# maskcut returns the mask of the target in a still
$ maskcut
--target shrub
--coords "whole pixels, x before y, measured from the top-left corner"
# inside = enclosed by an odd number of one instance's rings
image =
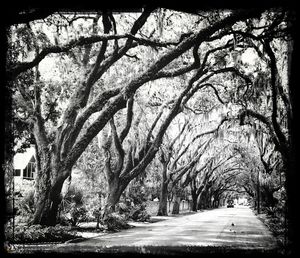
[[[57,226],[53,227],[44,227],[40,225],[34,225],[30,226],[16,226],[13,235],[13,231],[12,227],[7,227],[5,232],[6,240],[11,243],[28,243],[51,242],[57,242],[66,241],[71,239],[78,238],[77,234],[75,232],[71,232],[71,229],[68,227]]]
[[[103,222],[106,226],[108,230],[113,231],[119,230],[122,229],[126,229],[130,227],[130,226],[127,222],[125,216],[117,213],[115,212],[108,214],[106,218]]]
[[[72,226],[76,226],[81,222],[82,222],[86,221],[87,215],[87,210],[83,207],[77,207],[74,205],[71,210],[71,222]]]
[[[118,204],[118,210],[120,214],[122,214],[129,213],[131,209],[131,207],[130,203],[126,203],[128,204],[121,202]]]
[[[25,191],[24,190],[23,195],[20,192],[15,194],[13,213],[13,214],[15,218],[15,222],[20,223],[27,223],[32,219],[34,212],[35,207],[34,204],[34,191],[35,190],[32,189]],[[12,199],[10,199],[8,205],[12,207]]]
[[[276,216],[277,210],[279,210],[275,207],[267,207],[265,208],[267,215],[272,216]]]
[[[122,202],[119,203],[116,207],[116,211],[121,215],[127,220],[130,218],[130,214],[132,210],[132,206],[131,206],[130,202],[127,201],[126,203]]]
[[[141,203],[137,205],[131,206],[133,205],[129,202],[123,203],[125,202],[120,202],[117,207],[117,212],[122,215],[127,220],[132,220],[142,222],[149,221],[150,219],[150,215],[146,210],[146,205],[145,203]]]
[[[127,217],[129,219],[133,219],[131,220],[142,222],[151,220],[150,219],[150,215],[146,210],[146,206],[147,196],[149,196],[149,193],[147,193],[146,188],[143,182],[137,180],[130,186],[130,190],[127,197],[126,198],[126,203],[120,203],[119,206],[119,211],[120,213],[124,213]]]
[[[30,213],[34,213],[34,190],[30,190],[24,193],[24,196],[20,203],[20,208],[24,210],[25,212]]]
[[[131,220],[142,222],[149,221],[151,216],[148,214],[145,208],[146,207],[145,204],[141,203],[143,204],[139,205],[135,208],[134,207],[130,213],[129,218],[133,219]]]
[[[146,201],[147,201],[146,195],[145,192],[144,186],[138,183],[131,185],[130,190],[128,196],[129,200],[135,205],[138,205]]]
[[[62,225],[66,225],[71,224],[72,226],[76,226],[81,222],[83,222],[87,220],[88,216],[88,212],[86,208],[84,206],[83,198],[83,194],[82,190],[79,189],[73,186],[74,187],[70,187],[68,192],[65,197],[62,201],[61,206],[60,222]]]

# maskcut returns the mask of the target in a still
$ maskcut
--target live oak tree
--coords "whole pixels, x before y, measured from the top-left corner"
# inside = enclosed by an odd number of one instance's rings
[[[217,146],[220,142],[215,143],[214,138],[218,139],[218,133],[222,125],[230,119],[223,117],[217,126],[213,129],[209,131],[209,126],[205,125],[202,118],[198,119],[202,122],[197,125],[197,114],[192,120],[194,121],[192,126],[186,123],[182,125],[182,128],[179,128],[177,135],[173,133],[174,137],[172,140],[165,136],[165,143],[162,144],[160,154],[160,160],[163,166],[163,173],[160,199],[158,215],[167,215],[167,196],[168,192],[172,191],[173,201],[173,214],[177,214],[179,211],[179,206],[181,199],[181,193],[189,184],[191,187],[191,192],[193,204],[192,208],[195,212],[197,209],[197,201],[200,194],[204,191],[208,191],[207,182],[214,173],[215,170],[224,165],[231,157],[227,159],[221,155],[225,159],[220,164],[212,165],[215,158],[221,154],[213,146]],[[188,128],[187,132],[184,131]],[[224,152],[225,148],[221,151]],[[189,115],[189,121],[191,120]],[[194,127],[194,130],[190,129]],[[229,169],[230,171],[235,169]],[[201,123],[202,127],[199,126]]]
[[[284,177],[282,159],[280,153],[274,149],[275,146],[267,133],[261,128],[260,130],[256,130],[255,136],[257,144],[259,151],[261,163],[263,168],[262,170],[260,183],[261,191],[261,197],[264,207],[275,207],[278,201],[274,196],[274,193],[281,189],[284,185]]]
[[[36,182],[36,209],[32,223],[48,225],[54,225],[60,201],[60,194],[63,183],[71,174],[72,168],[78,159],[95,136],[108,124],[114,129],[113,117],[120,110],[128,107],[138,89],[150,81],[165,77],[173,77],[197,69],[176,100],[145,155],[131,171],[127,179],[136,175],[146,167],[156,154],[161,143],[163,135],[173,119],[179,113],[181,106],[185,104],[201,86],[198,82],[197,86],[193,85],[203,74],[197,52],[202,42],[209,42],[220,39],[226,34],[231,34],[229,28],[238,21],[260,16],[262,10],[244,10],[234,11],[226,15],[221,15],[209,25],[196,30],[187,35],[181,34],[178,39],[169,41],[159,41],[152,38],[149,32],[148,37],[140,33],[154,10],[147,7],[134,21],[127,33],[119,34],[116,19],[110,11],[100,11],[101,19],[97,20],[97,16],[93,17],[92,21],[96,21],[94,27],[100,28],[95,35],[93,29],[89,30],[92,36],[81,36],[61,44],[59,38],[54,38],[54,44],[39,31],[31,33],[33,42],[31,52],[34,56],[31,62],[27,60],[12,62],[7,66],[7,77],[12,84],[27,72],[34,71],[34,82],[29,85],[19,85],[16,89],[28,103],[25,107],[25,116],[21,118],[27,122],[34,137],[37,150],[37,157],[38,168]],[[77,60],[83,63],[83,76],[77,80],[71,83],[69,101],[63,105],[58,115],[60,119],[51,116],[57,108],[54,99],[48,109],[43,108],[42,97],[47,87],[41,79],[38,67],[44,58],[65,53],[77,53],[76,49],[82,49],[83,56],[79,54]],[[132,77],[122,81],[121,85],[116,82],[114,87],[108,87],[105,80],[101,81],[101,78],[107,78],[110,68],[116,67],[123,58],[132,58],[130,51],[143,46],[156,48],[162,50],[160,55]],[[173,66],[181,55],[190,50],[194,52],[194,62],[181,66]],[[92,99],[90,98],[93,87],[100,89]],[[95,118],[92,123],[87,124],[88,119],[95,114]],[[36,36],[43,36],[39,41]],[[214,76],[213,72],[206,76]],[[27,47],[32,43],[26,42]],[[24,45],[19,47],[24,50]],[[44,44],[34,44],[41,42]],[[223,68],[228,70],[232,68]]]
[[[236,193],[246,193],[238,182],[240,181],[240,177],[248,168],[251,164],[244,165],[244,156],[239,151],[240,147],[241,149],[244,144],[242,142],[236,141],[236,143],[230,145],[230,155],[228,159],[219,166],[218,170],[214,174],[211,179],[210,193],[210,197],[208,200],[209,205],[212,207],[217,207],[222,204],[223,204],[226,199]],[[244,173],[249,173],[248,171]]]
[[[191,189],[193,210],[197,212],[197,209],[203,208],[210,207],[211,189],[214,186],[215,180],[218,180],[220,176],[230,171],[234,170],[234,167],[227,168],[226,165],[229,165],[233,157],[234,157],[232,153],[228,152],[228,146],[219,143],[215,143],[216,146],[211,146],[211,150],[208,150],[209,154],[209,158],[204,165],[198,170],[194,174],[188,175],[183,185],[189,184]]]
[[[256,105],[257,109],[247,107],[240,113],[241,123],[245,122],[246,117],[252,121],[256,121],[264,126],[268,131],[277,151],[281,153],[286,179],[286,184],[288,208],[288,231],[289,245],[292,250],[295,242],[295,235],[294,226],[296,223],[295,210],[295,196],[294,192],[296,188],[295,181],[295,144],[294,140],[295,134],[295,118],[293,115],[295,105],[293,93],[294,92],[291,69],[292,41],[294,37],[293,17],[290,12],[286,12],[282,11],[274,15],[271,24],[270,28],[278,28],[270,31],[267,30],[263,32],[270,35],[266,38],[262,40],[261,34],[257,35],[250,34],[244,35],[252,41],[254,48],[257,52],[260,58],[260,63],[265,63],[267,76],[264,77],[264,80],[258,80],[256,85],[265,86],[266,101],[270,102],[270,108],[261,109],[262,105]],[[262,48],[262,52],[257,48]]]
[[[197,115],[202,115],[207,116],[209,112],[217,110],[218,105],[209,105],[213,101],[207,97],[213,93],[217,101],[223,104],[229,103],[220,97],[220,91],[216,90],[216,86],[222,86],[222,79],[218,78],[218,76],[222,75],[229,81],[234,79],[243,81],[241,83],[249,82],[248,77],[235,67],[229,66],[224,68],[224,58],[229,53],[225,51],[234,46],[234,41],[230,40],[221,42],[221,44],[212,46],[208,45],[203,47],[202,55],[203,59],[200,70],[202,73],[199,77],[197,86],[191,92],[192,95],[200,94],[200,98],[194,97],[183,105],[186,111],[184,115],[189,117],[186,112],[191,112]],[[173,197],[176,205],[172,206],[178,211],[180,197],[177,198],[176,189],[178,189],[177,183],[181,179],[183,175],[191,170],[197,162],[200,157],[198,153],[190,161],[178,168],[177,167],[177,162],[188,149],[189,145],[202,136],[216,132],[223,123],[228,120],[225,116],[221,121],[217,129],[209,130],[206,132],[199,131],[197,136],[188,140],[183,137],[177,147],[177,150],[174,146],[176,142],[182,136],[186,126],[182,126],[182,131],[175,137],[171,140],[166,139],[167,144],[164,144],[161,150],[160,160],[163,165],[161,195],[158,215],[167,215],[167,191],[169,183],[172,183],[171,187],[174,191]],[[225,91],[223,90],[223,94],[227,95],[227,99],[231,98],[230,91],[229,94],[225,87]],[[187,147],[183,145],[185,141],[192,141]],[[186,147],[181,151],[179,149],[183,147]],[[175,179],[171,181],[171,177],[175,177]],[[172,172],[167,173],[168,169]],[[188,93],[186,97],[190,97]],[[205,95],[207,99],[203,98]],[[173,158],[171,163],[171,157]],[[222,58],[219,57],[221,54]]]
[[[258,179],[257,175],[257,169],[261,169],[260,164],[261,164],[260,160],[259,153],[255,152],[255,149],[252,148],[250,149],[251,144],[253,147],[253,143],[254,142],[246,144],[243,140],[242,144],[237,144],[235,148],[238,153],[239,153],[241,158],[237,161],[239,169],[242,173],[239,174],[237,178],[237,187],[241,189],[241,191],[243,191],[249,196],[256,202],[255,198],[257,194],[257,183]],[[248,148],[244,146],[249,146]],[[254,154],[256,153],[257,155]]]
[[[290,35],[292,22],[288,12],[265,12],[261,20],[245,19],[260,13],[255,10],[227,13],[227,18],[220,12],[212,19],[204,18],[198,27],[193,20],[187,34],[179,29],[175,37],[167,38],[165,28],[171,32],[176,23],[169,17],[162,20],[165,24],[171,22],[172,26],[159,26],[159,30],[153,32],[147,24],[157,13],[150,14],[152,10],[146,9],[142,15],[136,14],[134,25],[127,19],[123,20],[109,12],[102,12],[83,19],[91,21],[91,28],[81,36],[71,40],[56,37],[54,43],[41,33],[32,33],[30,29],[25,27],[19,30],[23,36],[17,36],[23,44],[9,44],[12,55],[22,51],[23,59],[28,51],[34,54],[33,61],[24,60],[19,64],[20,57],[8,56],[7,75],[10,80],[9,84],[16,89],[17,115],[23,126],[34,135],[38,152],[37,205],[34,223],[54,224],[61,186],[65,179],[70,176],[71,169],[90,142],[106,125],[111,127],[112,135],[122,136],[114,133],[114,122],[119,111],[130,106],[130,102],[137,97],[136,92],[142,87],[149,88],[148,82],[165,77],[178,76],[200,68],[207,53],[212,50],[210,62],[214,65],[214,71],[205,71],[209,81],[205,84],[215,93],[215,97],[224,102],[224,98],[242,107],[239,117],[242,123],[252,123],[255,119],[265,126],[276,148],[282,157],[286,179],[286,187],[289,198],[289,237],[292,243],[294,238],[295,211],[292,207],[295,203],[293,192],[296,188],[295,172],[294,109],[295,104],[292,84],[283,76],[279,67],[289,67],[282,57],[291,55],[291,50],[286,51],[278,46],[292,45]],[[61,99],[61,104],[53,95],[44,102],[45,90],[54,94],[57,88],[43,81],[37,66],[42,60],[54,56],[68,56],[77,66],[75,80],[64,80],[66,97]],[[166,130],[182,108],[191,109],[191,102],[184,99],[186,96],[192,99],[193,91],[205,90],[202,86],[187,89],[200,79],[188,74],[185,81],[192,79],[192,84],[184,84],[182,93],[171,106],[170,113],[161,119],[161,127],[157,128],[147,153],[142,159],[138,159],[136,164],[136,174],[151,162],[161,143]],[[240,58],[246,49],[254,49],[258,57],[253,70]],[[221,188],[220,181],[210,180],[206,198]],[[67,27],[79,18],[75,15],[63,18]],[[195,113],[199,113],[197,102],[193,102],[192,109]],[[121,71],[120,67],[130,68],[121,74],[114,71]],[[255,170],[252,178],[247,178],[255,185]],[[52,22],[61,21],[57,16],[52,16]],[[215,80],[216,70],[222,79]],[[158,51],[159,55],[148,55],[152,51]],[[162,41],[154,40],[159,34]],[[127,28],[123,32],[119,23]],[[246,22],[235,24],[239,19]],[[261,161],[265,169],[264,156]],[[122,127],[115,128],[121,132]],[[65,101],[71,96],[70,102]],[[234,80],[231,75],[237,75]],[[126,111],[121,115],[126,117]]]
[[[158,212],[158,216],[168,216],[167,207],[167,201],[170,190],[173,191],[173,197],[175,201],[173,207],[173,211],[178,210],[180,201],[180,196],[177,194],[178,190],[177,186],[183,175],[193,168],[199,160],[205,149],[205,143],[200,144],[202,145],[193,149],[189,147],[196,143],[196,137],[188,144],[186,144],[188,138],[192,138],[193,132],[191,123],[186,120],[180,128],[180,123],[178,128],[178,132],[174,135],[173,131],[174,138],[170,139],[168,133],[165,134],[164,141],[160,148],[159,159],[162,165],[162,176],[160,198]],[[200,151],[196,151],[201,149],[204,145],[204,148]],[[203,133],[197,137],[200,138]]]
[[[211,138],[210,140],[205,141],[198,146],[194,146],[194,150],[189,150],[186,154],[184,158],[180,157],[178,164],[176,162],[172,164],[171,168],[175,169],[169,173],[169,177],[170,191],[172,191],[173,199],[174,200],[172,214],[179,214],[179,208],[182,197],[183,190],[186,188],[183,184],[184,177],[193,171],[203,155],[205,151],[211,142]],[[185,149],[179,153],[181,154]]]
[[[206,68],[205,58],[200,67],[188,81],[186,88],[180,92],[178,97],[162,105],[161,109],[157,116],[148,130],[144,140],[140,140],[137,132],[140,122],[141,116],[140,114],[133,124],[133,115],[134,97],[129,100],[127,107],[127,119],[124,127],[119,133],[113,117],[110,121],[110,133],[105,133],[102,147],[106,157],[106,162],[105,169],[108,180],[108,194],[106,206],[104,213],[104,219],[109,212],[113,211],[122,193],[130,182],[142,173],[154,157],[158,149],[153,149],[153,144],[160,145],[167,129],[178,114],[182,112],[182,107],[192,98],[196,91],[206,86],[207,79],[220,72],[219,70],[213,71],[209,73],[204,72]],[[175,169],[172,174],[177,174],[175,179],[171,181],[174,187],[185,172],[191,169],[198,160],[201,154],[198,150],[192,156],[191,160],[187,160],[187,164]],[[126,143],[125,140],[132,127],[133,134]],[[195,138],[215,132],[217,129],[200,134]],[[168,104],[170,111],[163,117],[164,109]],[[196,60],[198,58],[195,53],[195,48],[193,53]],[[179,155],[181,156],[186,152],[187,148]],[[176,203],[175,208],[179,205],[178,200]],[[172,169],[176,167],[176,160]],[[176,191],[174,197],[177,201]],[[171,145],[176,142],[176,137]],[[185,124],[181,130],[185,130]],[[222,124],[226,119],[223,119],[221,123]],[[154,132],[155,127],[159,128]],[[127,143],[127,150],[124,148]],[[172,145],[167,148],[172,149]],[[198,84],[193,85],[194,81]],[[150,158],[144,159],[148,156]],[[159,125],[156,124],[160,121]]]
[[[204,154],[212,143],[214,138],[213,134],[217,132],[219,128],[227,119],[223,118],[218,126],[210,131],[206,126],[205,132],[204,130],[205,126],[202,126],[201,130],[195,126],[196,130],[187,129],[189,133],[184,133],[184,129],[191,127],[184,124],[176,137],[171,141],[166,137],[166,144],[162,145],[160,156],[160,160],[163,166],[161,191],[158,215],[165,216],[167,215],[167,200],[168,192],[172,190],[174,199],[173,212],[171,213],[175,214],[179,212],[179,206],[181,198],[179,191],[179,189],[184,189],[197,175],[200,172],[205,168],[209,162],[202,164],[202,168],[198,166]],[[176,142],[179,138],[180,142]]]
[[[235,191],[240,193],[244,192],[248,194],[254,202],[254,207],[259,213],[264,208],[270,206],[274,206],[277,201],[272,194],[282,188],[284,180],[281,169],[281,160],[277,153],[273,151],[272,142],[268,141],[268,135],[266,135],[264,131],[253,130],[253,128],[249,127],[248,133],[252,131],[252,137],[248,138],[244,136],[244,140],[235,146],[236,150],[240,155],[240,157],[237,161],[238,171],[239,172],[235,177],[236,185],[231,185],[226,191]],[[221,188],[227,187],[225,183]],[[270,158],[275,155],[274,159]]]
[[[292,192],[296,190],[295,179],[295,141],[293,140],[295,136],[295,119],[293,115],[295,111],[294,92],[291,73],[291,56],[293,52],[292,45],[295,30],[292,13],[283,9],[278,12],[268,12],[265,17],[269,19],[264,20],[264,26],[259,26],[253,22],[248,31],[235,30],[231,31],[236,35],[236,55],[235,60],[240,64],[240,60],[236,57],[246,49],[245,46],[252,48],[257,54],[256,70],[252,70],[252,76],[249,77],[249,85],[253,87],[246,87],[242,95],[238,88],[237,94],[241,97],[234,102],[242,106],[240,117],[241,124],[244,124],[247,116],[249,119],[250,123],[261,123],[267,130],[275,146],[275,150],[281,153],[286,179],[286,186],[288,198],[288,218],[289,228],[288,233],[292,249],[295,241],[295,232],[293,226],[296,222],[294,206],[295,200],[295,194]]]

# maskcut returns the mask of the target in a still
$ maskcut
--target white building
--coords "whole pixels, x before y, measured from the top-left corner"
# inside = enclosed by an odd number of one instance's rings
[[[18,186],[22,187],[22,186],[25,182],[32,181],[34,180],[36,172],[36,156],[35,149],[34,147],[30,147],[23,153],[18,153],[14,156],[13,160],[14,174],[14,180],[16,184],[16,186]]]

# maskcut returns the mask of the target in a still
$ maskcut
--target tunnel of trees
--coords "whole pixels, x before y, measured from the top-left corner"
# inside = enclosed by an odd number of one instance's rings
[[[106,222],[112,213],[119,211],[120,200],[141,192],[146,186],[152,197],[160,200],[157,215],[168,215],[168,201],[173,200],[173,213],[178,213],[181,200],[190,198],[192,210],[219,207],[239,192],[248,195],[258,212],[263,208],[273,209],[278,206],[287,215],[289,244],[292,251],[295,242],[296,208],[295,112],[294,72],[294,27],[295,13],[286,8],[223,10],[198,10],[192,13],[173,9],[147,7],[133,11],[99,10],[95,11],[34,10],[13,15],[7,21],[6,90],[10,98],[6,121],[6,133],[13,132],[11,141],[7,140],[6,155],[7,164],[11,164],[13,153],[34,144],[37,155],[37,172],[35,177],[33,211],[29,223],[50,226],[59,223],[58,216],[63,201],[65,186],[73,180],[72,173],[75,167],[83,171],[89,180],[89,188],[94,189],[98,199],[92,208],[103,207],[97,219]],[[13,171],[11,166],[7,165],[6,175],[8,182]]]

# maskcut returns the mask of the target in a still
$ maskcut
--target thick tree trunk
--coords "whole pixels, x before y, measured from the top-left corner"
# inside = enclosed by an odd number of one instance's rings
[[[120,199],[121,195],[128,184],[125,184],[125,182],[121,182],[119,178],[117,177],[114,178],[108,181],[108,194],[106,199],[106,203],[104,207],[103,215],[102,216],[102,220],[104,221],[106,220],[108,215],[116,211],[115,207],[118,203]]]
[[[163,182],[160,195],[159,206],[157,216],[168,216],[167,206],[168,196],[167,188],[167,184],[164,184]]]
[[[217,193],[216,193],[213,195],[214,199],[213,204],[213,208],[218,208],[219,204],[219,197]]]
[[[273,194],[275,191],[266,187],[267,188],[264,188],[261,192],[261,200],[262,206],[267,207],[274,207],[276,204],[276,198],[274,198]]]
[[[176,193],[176,190],[173,196],[173,205],[172,214],[179,214],[180,208],[181,197]]]
[[[203,195],[203,197],[201,202],[201,206],[204,210],[205,209],[209,208],[208,195],[208,194],[206,191]]]
[[[40,104],[41,106],[40,92],[37,87],[35,92],[36,104],[36,120],[33,126],[33,134],[35,139],[36,159],[36,167],[35,190],[34,197],[35,209],[33,218],[28,224],[38,224],[48,226],[54,226],[57,222],[58,212],[61,201],[61,191],[65,179],[71,175],[72,166],[66,167],[60,158],[60,148],[48,139],[41,114]]]
[[[202,194],[200,194],[197,199],[197,210],[201,210],[202,208],[202,198],[203,200]]]
[[[40,165],[42,169],[38,172],[36,180],[35,195],[35,212],[32,220],[29,224],[37,224],[49,226],[53,226],[57,224],[57,218],[59,206],[61,202],[61,192],[64,181],[69,176],[70,172],[55,171],[51,166],[52,164],[47,160],[45,165],[45,162]]]
[[[32,224],[37,224],[49,226],[54,226],[57,224],[57,220],[58,208],[61,201],[61,199],[60,198],[52,199],[44,195],[44,196],[41,197],[36,205],[36,212],[34,213],[34,217],[31,223]]]
[[[192,211],[197,211],[197,201],[198,197],[196,193],[196,189],[195,191],[191,191],[192,199]]]
[[[197,199],[197,210],[205,209],[206,207],[206,195],[207,195],[205,191],[205,188],[199,195]]]
[[[199,194],[197,194],[196,182],[194,178],[190,183],[191,194],[192,198],[192,208],[191,206],[192,211],[197,211],[197,201]]]
[[[167,202],[168,200],[168,190],[167,173],[167,167],[164,163],[163,175],[162,178],[161,189],[160,193],[159,206],[157,216],[168,216]]]

